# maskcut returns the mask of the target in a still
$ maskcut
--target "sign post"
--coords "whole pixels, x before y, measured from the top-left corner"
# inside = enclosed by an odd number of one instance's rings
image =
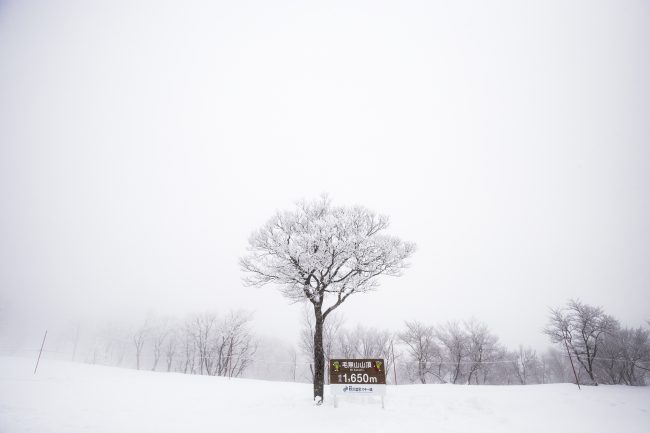
[[[330,377],[330,386],[333,392],[334,400],[334,407],[338,407],[338,401],[337,397],[340,395],[377,395],[381,396],[382,408],[384,408],[384,396],[386,392],[385,364],[383,359],[331,359],[329,367]]]

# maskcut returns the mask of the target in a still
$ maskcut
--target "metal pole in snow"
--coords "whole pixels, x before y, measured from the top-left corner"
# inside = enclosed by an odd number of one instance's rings
[[[35,366],[34,373],[35,375],[40,361],[40,359],[43,349],[47,334],[47,330],[46,329],[44,336],[41,347],[39,353],[36,365]]]
[[[394,372],[394,380],[396,386],[397,384],[396,367],[394,353],[394,346],[392,340],[391,343],[392,360],[392,364]],[[382,404],[383,402],[383,396],[382,398]]]
[[[72,361],[75,361],[76,351],[77,351],[77,347],[79,336],[79,328],[80,326],[78,322],[76,325],[75,339],[74,344],[72,357]]]
[[[567,353],[569,357],[572,368],[576,382],[577,385],[580,391],[581,388],[579,382],[574,366],[571,355],[570,354],[567,342],[564,340]]]

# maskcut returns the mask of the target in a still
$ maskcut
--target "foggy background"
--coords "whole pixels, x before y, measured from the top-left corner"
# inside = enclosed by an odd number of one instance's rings
[[[549,346],[541,330],[547,321],[548,309],[574,297],[603,308],[627,326],[639,326],[650,317],[650,50],[650,6],[646,1],[435,2],[399,1],[288,2],[26,1],[0,0],[0,335],[11,343],[38,347],[44,329],[64,329],[71,324],[140,323],[147,314],[172,314],[244,308],[253,311],[256,331],[295,345],[299,330],[300,305],[291,305],[274,288],[244,288],[237,260],[245,252],[248,236],[278,210],[290,209],[295,201],[328,193],[336,204],[361,204],[391,217],[391,233],[419,244],[411,266],[401,278],[383,278],[378,292],[351,297],[340,310],[347,323],[397,330],[410,318],[429,323],[476,318],[487,323],[505,345]]]

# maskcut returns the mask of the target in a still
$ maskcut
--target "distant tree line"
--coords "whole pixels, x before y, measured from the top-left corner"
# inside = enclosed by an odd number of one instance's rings
[[[231,311],[222,317],[213,311],[189,315],[182,320],[172,317],[147,318],[141,326],[126,330],[107,324],[96,336],[85,361],[92,363],[133,366],[137,369],[143,369],[204,375],[238,377],[244,373],[251,363],[256,352],[258,343],[251,329],[251,313],[239,311]],[[134,363],[129,362],[128,356],[133,356]]]
[[[360,325],[346,326],[343,316],[334,313],[323,326],[323,346],[325,358],[384,358],[388,383],[509,384],[541,384],[578,381],[582,384],[611,384],[646,385],[650,371],[650,327],[626,328],[602,309],[572,299],[565,306],[551,309],[544,332],[555,346],[542,353],[524,345],[511,350],[503,345],[486,324],[474,319],[433,324],[407,320],[402,329],[396,331],[382,330]],[[87,362],[190,374],[311,382],[314,374],[314,315],[305,308],[297,347],[257,335],[252,331],[252,314],[234,310],[222,315],[212,312],[189,315],[181,319],[172,317],[149,317],[139,326],[126,330],[109,324],[95,334],[85,356]]]
[[[489,329],[485,324],[475,320],[460,322],[450,322],[435,326],[416,321],[408,321],[400,332],[393,332],[366,327],[359,325],[350,329],[342,328],[340,320],[332,320],[326,328],[324,334],[325,350],[328,358],[384,358],[388,383],[423,383],[482,384],[520,384],[565,382],[570,381],[570,368],[568,360],[559,351],[551,350],[540,357],[534,349],[520,346],[517,350],[508,350]],[[301,341],[302,354],[307,357],[311,349],[308,323],[304,323]]]
[[[485,324],[474,319],[462,322],[454,321],[436,325],[431,325],[416,321],[406,321],[403,330],[395,332],[357,326],[351,329],[343,328],[341,316],[334,317],[324,328],[324,345],[326,358],[385,358],[388,382],[409,383],[496,384],[539,384],[577,381],[583,384],[611,384],[646,385],[650,366],[650,329],[642,327],[634,328],[621,327],[618,321],[605,313],[602,308],[588,305],[576,300],[570,300],[565,307],[551,309],[549,321],[544,331],[556,345],[541,355],[531,348],[520,345],[517,349],[511,350],[504,346]],[[313,328],[309,314],[304,315],[300,344],[301,353],[308,359],[312,352]]]

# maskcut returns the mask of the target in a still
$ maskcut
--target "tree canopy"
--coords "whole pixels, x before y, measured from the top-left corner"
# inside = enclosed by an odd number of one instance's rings
[[[316,201],[299,203],[294,211],[279,212],[251,236],[249,242],[249,253],[241,259],[240,264],[246,273],[245,282],[249,285],[260,286],[271,283],[276,284],[285,296],[293,301],[308,300],[314,304],[323,306],[325,317],[353,293],[367,292],[377,286],[376,277],[383,274],[397,276],[407,265],[406,260],[414,251],[416,245],[383,233],[388,226],[388,218],[377,214],[361,206],[347,207],[333,206],[327,196]],[[326,306],[322,303],[328,295],[333,295],[333,301]]]

